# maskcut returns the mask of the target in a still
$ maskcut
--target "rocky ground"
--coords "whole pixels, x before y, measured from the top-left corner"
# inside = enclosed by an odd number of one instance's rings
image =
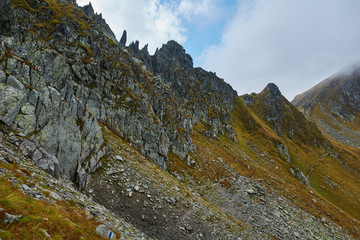
[[[236,221],[208,202],[195,191],[171,174],[165,172],[148,159],[146,159],[125,142],[115,136],[111,136],[109,130],[105,130],[104,136],[111,145],[108,158],[104,163],[104,167],[99,171],[91,176],[90,182],[86,189],[86,193],[94,200],[106,206],[117,215],[123,218],[156,239],[261,239],[267,238],[264,234],[255,232],[248,226]]]
[[[104,134],[106,141],[109,145],[109,153],[103,161],[103,167],[92,175],[84,194],[75,188],[71,182],[64,180],[58,180],[41,170],[32,163],[33,159],[26,157],[21,146],[29,140],[12,132],[0,132],[0,161],[5,164],[14,164],[22,170],[17,170],[24,177],[25,181],[18,178],[10,171],[5,168],[0,169],[0,177],[5,177],[30,197],[54,203],[58,201],[75,202],[78,207],[87,211],[90,217],[95,217],[101,226],[102,222],[112,229],[121,234],[121,239],[201,239],[265,239],[275,237],[281,239],[352,239],[339,228],[326,219],[317,219],[293,205],[289,200],[278,196],[262,183],[240,176],[230,179],[232,188],[227,190],[219,184],[205,185],[195,185],[189,182],[184,182],[184,176],[174,176],[164,171],[139,153],[130,145],[111,133],[107,128],[103,127]]]
[[[352,238],[326,218],[318,219],[296,207],[287,199],[276,194],[269,184],[249,179],[233,172],[235,177],[230,180],[232,187],[227,190],[218,183],[205,183],[197,184],[191,181],[188,177],[177,174],[175,176],[163,171],[138,153],[128,144],[110,133],[105,126],[104,135],[106,140],[110,145],[109,156],[104,162],[103,168],[91,176],[91,180],[85,191],[93,200],[106,206],[117,215],[130,222],[154,238],[160,239],[265,239],[275,237],[281,239],[350,239]],[[225,163],[220,159],[214,159],[220,163]],[[313,201],[317,201],[318,197],[314,195]]]
[[[326,117],[326,121],[323,119],[315,119],[315,120],[322,130],[326,132],[328,134],[333,138],[348,145],[358,148],[360,148],[360,133],[357,131],[355,131],[344,126],[342,123],[335,119],[335,117],[328,113],[327,113],[325,109],[320,105],[320,108],[322,112]],[[330,123],[332,126],[328,125]]]

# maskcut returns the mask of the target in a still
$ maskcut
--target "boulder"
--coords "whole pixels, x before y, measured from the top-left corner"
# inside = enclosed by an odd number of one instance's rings
[[[106,225],[102,224],[100,225],[96,228],[96,233],[97,233],[104,238],[109,239],[116,239],[116,237],[115,233],[110,230]]]
[[[117,155],[113,157],[115,158],[115,159],[122,162],[124,161],[122,157],[119,155]]]
[[[4,223],[7,224],[11,224],[20,220],[23,216],[21,215],[13,215],[6,213],[5,212],[5,216]]]
[[[298,168],[295,168],[291,167],[290,169],[290,173],[297,179],[302,183],[309,187],[310,186],[309,182],[307,178],[304,174],[305,173],[301,172]]]

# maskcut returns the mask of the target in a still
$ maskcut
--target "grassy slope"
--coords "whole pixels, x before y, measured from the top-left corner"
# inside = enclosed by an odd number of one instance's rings
[[[83,210],[79,209],[74,202],[59,201],[55,204],[46,201],[33,199],[21,192],[17,186],[15,186],[3,175],[0,179],[0,206],[3,210],[0,213],[0,229],[4,230],[0,232],[0,238],[5,240],[8,239],[45,239],[44,229],[51,235],[51,239],[64,239],[69,240],[74,239],[103,239],[94,232],[99,223],[93,218],[89,218],[87,213]],[[0,168],[5,168],[12,172],[10,173],[21,182],[31,186],[36,184],[33,182],[27,182],[24,174],[31,173],[25,169],[19,169],[18,165],[13,164],[9,165],[0,162]],[[11,224],[4,224],[5,213],[20,215],[24,215],[19,222]],[[49,193],[44,192],[45,195]]]
[[[339,157],[337,160],[333,158],[320,158],[321,162],[312,176],[312,181],[317,184],[313,186],[328,199],[342,209],[350,213],[359,220],[360,214],[359,200],[360,194],[359,182],[360,170],[360,150],[333,139],[324,127],[338,134],[343,139],[352,139],[352,142],[360,141],[360,138],[355,134],[347,132],[343,132],[343,127],[359,132],[360,130],[360,113],[348,105],[341,104],[342,108],[349,113],[353,114],[355,117],[354,121],[345,120],[333,113],[327,104],[333,101],[338,101],[343,95],[344,84],[345,85],[358,80],[354,79],[350,76],[338,74],[333,75],[313,88],[295,98],[293,102],[300,110],[308,102],[314,102],[308,114],[310,119],[316,122],[323,134],[331,143],[335,152],[339,153]],[[338,186],[328,187],[321,175],[327,176],[338,184]]]
[[[174,156],[170,156],[170,162],[169,171],[179,171],[189,175],[199,183],[208,181],[219,182],[226,188],[232,188],[226,178],[232,176],[234,170],[240,174],[262,182],[280,194],[285,196],[302,209],[312,214],[320,219],[325,217],[334,220],[338,225],[355,232],[355,236],[360,236],[360,231],[353,226],[360,226],[360,183],[358,175],[348,169],[352,167],[359,168],[359,152],[354,149],[350,150],[345,146],[339,146],[332,142],[332,149],[338,153],[341,160],[332,157],[328,154],[321,154],[318,147],[300,143],[306,136],[293,140],[286,137],[282,139],[240,99],[236,104],[233,114],[233,123],[237,138],[237,144],[226,137],[221,136],[219,142],[201,135],[202,123],[197,124],[192,138],[197,147],[197,153],[190,156],[196,161],[197,167],[192,169]],[[289,173],[290,166],[297,167],[306,174],[310,172],[309,178],[311,189],[302,184]],[[275,148],[279,142],[285,143],[288,148],[292,160],[291,164],[285,161],[283,155]],[[338,185],[333,188],[325,182],[325,176]],[[227,164],[211,161],[218,158],[222,159]],[[343,166],[340,162],[347,164],[349,168]],[[314,126],[310,122],[308,126]],[[226,165],[231,167],[223,167]]]
[[[293,165],[301,170],[305,175],[309,175],[310,185],[319,193],[333,204],[346,211],[356,218],[360,220],[360,182],[359,178],[360,172],[359,152],[351,150],[343,145],[341,148],[332,141],[325,138],[314,124],[306,119],[296,108],[283,98],[282,100],[284,108],[284,117],[281,122],[283,135],[282,139],[288,148],[290,153]],[[291,139],[287,133],[291,124],[295,130],[300,129]],[[257,109],[265,109],[262,104],[264,97],[259,94],[258,98]],[[264,119],[262,111],[257,112]]]
[[[355,134],[343,133],[343,128],[349,129],[358,133],[360,132],[360,113],[351,108],[347,107],[343,105],[342,106],[346,111],[355,116],[354,121],[345,120],[341,118],[337,115],[332,113],[327,104],[323,102],[317,102],[312,108],[309,114],[309,118],[317,122],[321,120],[322,124],[318,124],[319,128],[321,129],[323,134],[328,136],[328,138],[332,138],[323,128],[322,130],[324,124],[333,130],[336,131],[346,139],[350,138],[353,139],[352,142],[360,141],[359,135]]]
[[[346,81],[350,81],[344,76],[335,76],[328,79],[306,92],[296,97],[293,102],[298,105],[299,108],[303,107],[304,102],[303,98],[305,97],[307,101],[316,101],[309,113],[309,118],[318,123],[319,128],[324,136],[330,141],[334,151],[340,154],[338,159],[326,157],[320,157],[319,165],[315,169],[314,173],[310,176],[316,190],[333,203],[349,213],[353,216],[359,219],[360,215],[360,207],[359,203],[360,191],[359,183],[360,171],[360,150],[345,144],[334,139],[323,129],[324,125],[341,135],[344,139],[351,138],[355,141],[360,140],[354,133],[351,137],[348,133],[342,133],[344,127],[359,132],[360,128],[360,113],[349,106],[341,105],[348,113],[354,114],[355,118],[353,122],[342,119],[331,111],[327,103],[340,98],[341,94],[342,85]],[[328,176],[333,181],[339,185],[330,187],[325,182],[324,176]],[[323,122],[320,125],[319,121]]]

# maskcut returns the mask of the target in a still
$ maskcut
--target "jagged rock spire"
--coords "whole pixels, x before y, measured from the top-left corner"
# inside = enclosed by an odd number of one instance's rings
[[[89,4],[83,7],[83,10],[86,15],[90,18],[91,18],[93,17],[95,13],[91,3],[90,1]]]
[[[156,73],[160,73],[167,68],[168,65],[171,64],[180,66],[186,69],[189,69],[193,67],[193,61],[191,56],[185,52],[185,50],[180,44],[173,40],[170,40],[159,49],[157,49],[154,55],[155,62],[154,63],[155,65],[154,70]]]
[[[130,42],[132,43],[128,46],[133,50],[134,53],[138,53],[140,51],[139,48],[139,41],[137,40],[134,42]]]
[[[141,50],[142,52],[147,53],[148,53],[148,44],[144,45],[144,46]]]
[[[126,44],[127,38],[127,34],[126,30],[124,30],[121,38],[119,43],[120,43],[121,46],[125,46]]]

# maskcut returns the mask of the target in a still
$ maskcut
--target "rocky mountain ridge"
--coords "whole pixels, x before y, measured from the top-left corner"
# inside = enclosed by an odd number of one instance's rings
[[[112,211],[112,218],[121,218],[135,226],[134,237],[189,239],[265,239],[269,238],[298,239],[304,236],[309,239],[350,239],[359,237],[360,203],[358,153],[346,148],[340,148],[320,132],[315,124],[311,122],[284,98],[276,85],[270,84],[260,93],[239,97],[231,87],[215,74],[193,66],[192,59],[178,43],[171,40],[150,56],[146,47],[139,49],[139,42],[127,43],[126,30],[118,42],[101,14],[95,14],[91,4],[80,8],[73,0],[0,0],[0,9],[2,21],[0,27],[0,123],[4,142],[1,155],[9,159],[20,158],[14,165],[29,161],[56,178],[61,182],[70,180],[92,200]],[[86,200],[76,203],[79,208],[87,208]],[[120,228],[120,235],[126,239],[126,233]],[[62,196],[62,191],[51,190]],[[11,164],[3,166],[11,170]],[[9,225],[0,225],[7,230]]]
[[[169,150],[183,159],[193,148],[190,137],[193,125],[201,119],[209,123],[209,133],[216,137],[218,133],[225,134],[225,130],[231,134],[231,126],[227,124],[232,99],[237,93],[215,75],[199,69],[192,69],[192,60],[178,43],[171,41],[165,45],[153,56],[141,54],[151,59],[155,74],[145,70],[146,66],[130,53],[131,49],[124,49],[114,41],[104,20],[99,20],[101,16],[94,14],[91,6],[83,8],[90,18],[83,14],[81,9],[69,3],[58,5],[41,1],[42,7],[51,13],[53,7],[62,7],[63,12],[42,16],[42,23],[35,22],[36,18],[32,13],[38,5],[19,5],[7,12],[7,17],[15,16],[19,19],[26,20],[27,24],[11,25],[19,34],[2,39],[3,75],[1,82],[7,84],[2,87],[2,105],[6,106],[1,114],[1,120],[27,136],[31,135],[47,151],[59,159],[59,166],[61,175],[78,180],[81,187],[85,185],[84,173],[95,171],[100,158],[106,153],[96,119],[106,124],[118,134],[127,139],[141,152],[155,161],[162,168],[167,169],[167,157]],[[186,84],[174,79],[184,75],[188,80]],[[74,10],[80,16],[76,19],[66,13]],[[69,20],[58,23],[58,18]],[[61,137],[48,138],[52,135],[61,135]],[[175,68],[178,74],[171,76]],[[41,25],[46,25],[45,32]],[[223,100],[218,96],[226,96]],[[169,58],[176,59],[169,62]],[[87,27],[86,23],[94,28]],[[101,37],[104,31],[106,36]],[[57,116],[55,121],[52,116]]]

